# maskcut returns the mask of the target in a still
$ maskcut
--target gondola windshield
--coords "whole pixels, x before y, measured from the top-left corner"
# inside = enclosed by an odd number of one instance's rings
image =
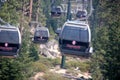
[[[4,42],[3,43],[7,42],[14,43],[18,43],[19,39],[18,32],[16,31],[0,31],[0,42]]]
[[[89,36],[88,31],[86,28],[75,27],[65,26],[65,27],[62,34],[62,38],[65,39],[70,40],[74,40],[84,42],[88,42],[89,38],[88,34]]]
[[[49,32],[40,30],[35,32],[35,36],[39,36],[48,37],[48,33]]]

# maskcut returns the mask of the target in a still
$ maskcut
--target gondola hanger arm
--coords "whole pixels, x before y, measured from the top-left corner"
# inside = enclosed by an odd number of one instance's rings
[[[10,25],[7,21],[6,23],[0,16],[0,22],[1,22],[9,27],[10,27]]]

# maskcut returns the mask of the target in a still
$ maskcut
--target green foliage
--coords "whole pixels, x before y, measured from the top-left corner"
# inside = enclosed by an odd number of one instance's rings
[[[120,78],[118,75],[120,75],[119,67],[120,65],[120,58],[119,60],[120,54],[119,55],[120,47],[119,49],[120,43],[120,30],[119,25],[120,27],[120,21],[115,21],[117,22],[112,23],[109,28],[109,40],[108,49],[106,50],[107,52],[105,55],[105,59],[107,63],[102,65],[106,66],[105,67],[106,72],[104,74],[107,79],[111,79],[116,80]]]
[[[44,64],[45,65],[49,67],[53,67],[60,64],[60,59],[59,58],[53,59],[48,58],[40,57],[39,62]]]
[[[55,58],[57,59],[48,59],[48,61],[50,61],[53,67],[54,66],[61,64],[61,62],[60,58]]]
[[[93,23],[95,23],[96,22],[98,27],[99,28],[94,29],[97,31],[96,34],[97,36],[94,43],[94,46],[96,50],[94,57],[93,55],[92,63],[91,65],[93,69],[92,68],[93,78],[95,80],[102,80],[100,79],[109,80],[118,80],[120,77],[119,78],[120,73],[119,69],[120,63],[120,58],[119,60],[120,54],[119,55],[120,47],[119,49],[120,43],[120,27],[119,29],[120,23],[120,18],[119,13],[120,15],[119,6],[117,5],[120,5],[118,0],[114,0],[102,1],[99,0],[99,5],[96,5],[96,7],[97,7],[95,11],[99,11],[94,14],[97,15],[97,19],[99,19]],[[94,2],[98,2],[95,0],[94,0]]]
[[[90,70],[90,66],[89,62],[85,62],[75,61],[69,61],[68,63],[67,61],[66,67],[69,68],[77,68],[78,67],[81,71],[85,72]]]
[[[0,10],[0,17],[4,19],[6,21],[12,23],[17,23],[18,19],[19,19],[19,15],[17,11],[17,8],[21,7],[20,6],[20,5],[19,1],[13,0],[9,0],[11,1],[6,1]],[[14,14],[14,15],[13,16],[13,14]]]
[[[32,9],[33,7],[32,12],[32,21],[36,21],[40,22],[42,26],[45,26],[47,24],[45,23],[46,19],[45,14],[43,12],[43,8],[41,8],[43,4],[42,5],[41,0],[33,0],[33,4]]]
[[[24,71],[26,74],[27,75],[23,74],[27,77],[25,78],[28,79],[32,76],[38,72],[46,72],[44,71],[48,70],[48,66],[47,66],[42,63],[38,62],[33,62],[29,63],[25,68],[22,68],[26,71]],[[27,67],[27,68],[26,69],[26,67]]]
[[[42,77],[46,80],[70,80],[68,79],[67,79],[55,73],[48,73],[46,74]]]
[[[0,61],[1,61],[0,66],[0,79],[3,80],[23,80],[24,78],[24,76],[22,74],[21,69],[22,71],[22,67],[19,62],[19,61],[12,59],[1,58]]]
[[[45,64],[38,62],[34,62],[32,65],[32,67],[34,71],[32,72],[46,72],[44,71],[48,70],[48,66],[45,65]]]
[[[55,34],[52,28],[53,27],[49,27],[51,37],[52,36],[56,35]]]
[[[40,57],[39,62],[42,63],[47,66],[50,67],[52,66],[51,61],[48,60],[48,58]]]
[[[38,49],[37,46],[34,45],[36,44],[31,43],[30,46],[29,52],[30,50],[29,54],[30,56],[29,57],[33,58],[33,61],[35,61],[39,60],[38,51],[36,50]],[[36,48],[37,48],[37,49],[36,49]]]

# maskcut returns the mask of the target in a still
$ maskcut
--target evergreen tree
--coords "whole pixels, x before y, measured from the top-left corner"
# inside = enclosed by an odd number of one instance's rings
[[[119,49],[120,41],[120,27],[119,29],[120,23],[120,15],[119,15],[120,13],[119,8],[120,2],[117,0],[112,1],[114,0],[103,1],[105,0],[99,0],[99,5],[96,6],[98,7],[97,10],[98,12],[96,13],[97,17],[97,22],[96,20],[97,26],[99,28],[94,29],[98,32],[96,32],[96,36],[97,36],[95,41],[96,41],[95,45],[94,46],[96,49],[96,54],[94,54],[98,56],[97,58],[93,58],[93,65],[92,63],[93,71],[92,69],[93,73],[93,79],[96,80],[96,79],[99,80],[103,79],[104,80],[118,80],[120,79],[119,74],[120,76],[120,58],[119,60],[120,54],[119,55],[120,47]],[[95,74],[95,70],[98,70],[98,75],[99,73],[100,72],[102,76],[101,77],[97,77],[99,76]],[[97,67],[93,67],[94,65],[98,65]],[[99,31],[96,30],[98,29]],[[104,35],[105,34],[107,35]]]
[[[108,1],[106,1],[106,6],[104,7],[108,8],[109,12],[109,16],[107,18],[108,21],[105,23],[108,23],[109,29],[108,28],[109,36],[109,41],[108,41],[109,43],[107,44],[107,48],[106,52],[107,51],[105,56],[106,64],[104,64],[106,72],[104,73],[105,77],[105,79],[114,80],[119,80],[120,78],[120,58],[119,60],[120,54],[119,55],[120,47],[119,49],[120,43],[120,13],[119,8],[120,2],[116,0],[112,1],[112,0]]]
[[[20,65],[19,61],[18,61],[15,59],[16,60],[12,59],[0,58],[0,80],[23,80],[24,78],[24,76],[21,71],[22,70],[22,66]]]
[[[34,60],[32,61],[36,61],[39,60],[39,56],[37,55],[39,55],[38,50],[40,49],[35,49],[38,47],[36,46],[32,43],[30,45],[30,51],[29,49],[30,53],[30,56],[28,57],[30,57]]]

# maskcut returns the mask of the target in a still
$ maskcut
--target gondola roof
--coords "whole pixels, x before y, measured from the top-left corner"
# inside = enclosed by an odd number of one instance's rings
[[[14,26],[8,25],[0,25],[0,30],[4,29],[9,30],[9,29],[12,30],[17,30],[18,28]]]
[[[36,36],[37,36],[42,34],[37,34],[36,32],[45,32],[41,35],[43,35],[47,37],[49,37],[50,36],[49,31],[47,27],[37,27],[35,31],[35,35]]]
[[[48,28],[44,27],[37,27],[36,30],[48,31]]]
[[[75,27],[85,28],[89,28],[89,26],[87,22],[85,21],[80,21],[76,20],[74,21],[67,21],[65,24],[65,25]]]

